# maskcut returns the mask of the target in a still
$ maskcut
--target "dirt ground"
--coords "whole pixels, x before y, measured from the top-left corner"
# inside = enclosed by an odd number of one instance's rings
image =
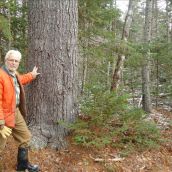
[[[77,146],[71,143],[67,150],[56,151],[49,149],[44,149],[37,151],[32,150],[30,153],[30,156],[33,163],[39,164],[42,172],[172,172],[172,144],[164,142],[160,149],[151,151],[137,152],[133,153],[125,158],[119,158],[117,150],[111,148],[107,148],[103,150],[95,151],[97,150],[91,150]],[[11,137],[8,141],[4,154],[3,163],[4,161],[5,171],[3,172],[15,172],[16,160],[17,149]],[[163,132],[164,137],[172,140],[172,127]],[[172,114],[167,112],[162,112],[165,116],[172,119]]]

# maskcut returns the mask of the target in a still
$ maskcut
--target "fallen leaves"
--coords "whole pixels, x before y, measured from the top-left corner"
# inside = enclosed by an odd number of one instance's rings
[[[44,149],[37,151],[32,150],[30,154],[31,160],[34,164],[39,164],[42,172],[107,172],[111,171],[115,172],[172,172],[172,144],[169,142],[165,142],[160,149],[150,151],[140,152],[135,152],[124,158],[119,156],[119,151],[114,148],[107,148],[103,150],[91,150],[71,144],[67,150],[56,151],[51,149]],[[3,160],[5,167],[5,172],[15,172],[16,160],[17,152],[17,148],[12,137],[8,141],[6,148],[3,154],[4,155]],[[165,135],[165,139],[172,140],[172,129],[168,127],[168,130],[163,130],[163,135]],[[166,116],[165,118],[161,115],[157,115],[159,113],[155,113],[156,115],[153,115],[160,124],[160,119],[164,119],[162,121],[166,121]],[[169,112],[167,118],[172,117],[172,116]],[[162,126],[167,122],[162,122]]]

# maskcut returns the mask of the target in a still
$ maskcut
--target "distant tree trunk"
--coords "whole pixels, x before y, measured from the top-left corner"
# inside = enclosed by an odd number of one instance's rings
[[[86,36],[85,35],[84,39],[81,39],[81,44],[83,49],[82,58],[82,69],[81,84],[81,94],[85,93],[84,92],[85,86],[87,75],[88,64],[87,49],[89,45],[90,38]],[[83,22],[83,27],[84,33],[87,33],[88,27],[89,29],[89,24],[84,17]]]
[[[171,40],[170,37],[170,19],[169,14],[170,10],[169,5],[169,0],[166,0],[166,21],[167,35],[167,41],[169,44]]]
[[[110,74],[111,62],[109,60],[107,68],[107,85],[109,88],[110,83],[111,85],[110,80]]]
[[[121,75],[123,74],[121,74],[123,67],[123,65],[125,60],[125,56],[123,55],[118,55],[118,58],[116,64],[115,69],[113,73],[111,86],[111,90],[116,90],[119,86],[121,79]],[[135,0],[130,0],[129,3],[127,14],[125,18],[125,21],[122,34],[122,40],[127,41],[127,38],[128,40],[131,24],[132,23],[133,9],[135,4]]]
[[[147,112],[151,112],[152,108],[151,104],[150,87],[150,54],[150,50],[148,50],[148,51],[145,55],[145,56],[142,69],[142,94],[143,100],[142,98],[143,109]],[[152,5],[152,0],[146,0],[146,4],[145,19],[144,36],[144,38],[143,39],[145,44],[149,45],[149,44],[151,40],[151,27]]]
[[[172,24],[170,27],[171,32],[170,33],[170,39],[172,43]],[[171,24],[172,22],[172,16],[170,20],[171,20]]]
[[[151,38],[152,40],[157,38],[158,28],[158,1],[157,0],[153,0],[152,3],[152,19],[151,24],[152,22],[151,33]]]
[[[116,36],[116,24],[117,21],[115,17],[114,20],[112,22],[112,32],[114,32]],[[116,0],[114,0],[113,4],[111,5],[115,6],[115,10],[117,10]]]
[[[153,0],[152,3],[153,3],[152,6],[153,4],[152,9],[152,20],[151,24],[152,22],[151,33],[151,40],[156,39],[158,35],[158,0]],[[157,109],[158,105],[159,91],[159,62],[158,57],[155,61],[155,71],[156,69],[155,75],[156,79],[154,80],[156,80],[155,91],[155,105]]]
[[[11,31],[12,33],[11,26],[11,11],[10,2],[9,2],[5,0],[1,0],[0,3],[0,49],[1,57],[0,62],[1,60],[0,64],[2,65],[4,61],[4,56],[6,51],[11,48],[12,38],[12,36]]]
[[[28,1],[29,13],[29,56],[27,62],[28,69],[31,70],[34,65],[37,65],[41,74],[32,84],[28,86],[27,91],[28,115],[28,120],[33,136],[32,144],[37,148],[48,146],[58,149],[67,146],[64,137],[68,134],[68,130],[62,125],[61,121],[64,121],[67,125],[75,120],[77,113],[77,80],[77,39],[78,25],[77,4],[77,0],[57,0],[59,1],[51,0],[34,0]]]
[[[8,30],[11,31],[11,17],[10,4],[8,2],[8,11],[7,15],[8,21],[8,28],[9,26]],[[11,49],[12,41],[12,39],[10,37],[8,44],[8,49]]]
[[[87,67],[88,63],[88,59],[84,51],[83,58],[83,60],[82,64],[83,62],[82,69],[82,76],[81,83],[82,81],[81,90],[81,94],[85,93],[84,92],[85,82],[86,84],[87,71],[88,65]],[[85,49],[85,47],[82,48]]]
[[[28,14],[27,10],[28,6],[27,4],[28,0],[22,0],[22,12],[21,16],[22,14],[22,19],[26,21],[27,23],[28,21]],[[28,33],[28,28],[25,24],[25,27],[22,27],[21,34],[22,35],[23,43],[22,44],[26,46],[24,47],[27,47],[28,41],[27,43],[28,39],[27,41]],[[28,53],[28,49],[27,48],[24,49],[24,53],[26,56],[24,57],[27,57]],[[25,65],[26,63],[26,58],[23,58],[22,60]]]
[[[158,104],[159,92],[159,61],[157,58],[156,63],[156,102],[155,106],[156,104],[156,108],[158,108]]]

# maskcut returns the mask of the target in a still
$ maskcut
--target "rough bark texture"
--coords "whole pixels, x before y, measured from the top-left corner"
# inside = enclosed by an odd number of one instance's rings
[[[41,74],[27,89],[28,119],[29,124],[33,135],[33,139],[32,144],[37,148],[48,146],[59,149],[67,145],[64,139],[68,132],[60,123],[59,121],[63,121],[66,123],[70,123],[75,120],[77,112],[77,106],[76,102],[77,92],[77,30],[78,26],[77,9],[77,0],[32,0],[28,2],[29,12],[29,55],[27,63],[28,69],[31,70],[34,65],[37,65]]]
[[[143,100],[142,98],[143,109],[147,112],[151,112],[152,108],[151,104],[150,87],[150,54],[149,49],[146,55],[145,56],[145,60],[142,69],[142,88]],[[151,40],[151,22],[152,6],[152,0],[146,0],[146,4],[145,19],[144,36],[144,38],[143,39],[145,44],[149,44]]]

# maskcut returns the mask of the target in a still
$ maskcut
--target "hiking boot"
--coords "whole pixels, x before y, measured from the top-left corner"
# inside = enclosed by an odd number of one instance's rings
[[[28,159],[28,148],[23,148],[19,147],[18,150],[17,162],[17,166],[16,171],[19,172],[25,172],[23,171],[28,170],[30,172],[38,172],[39,170],[39,166],[37,165],[31,165]]]

